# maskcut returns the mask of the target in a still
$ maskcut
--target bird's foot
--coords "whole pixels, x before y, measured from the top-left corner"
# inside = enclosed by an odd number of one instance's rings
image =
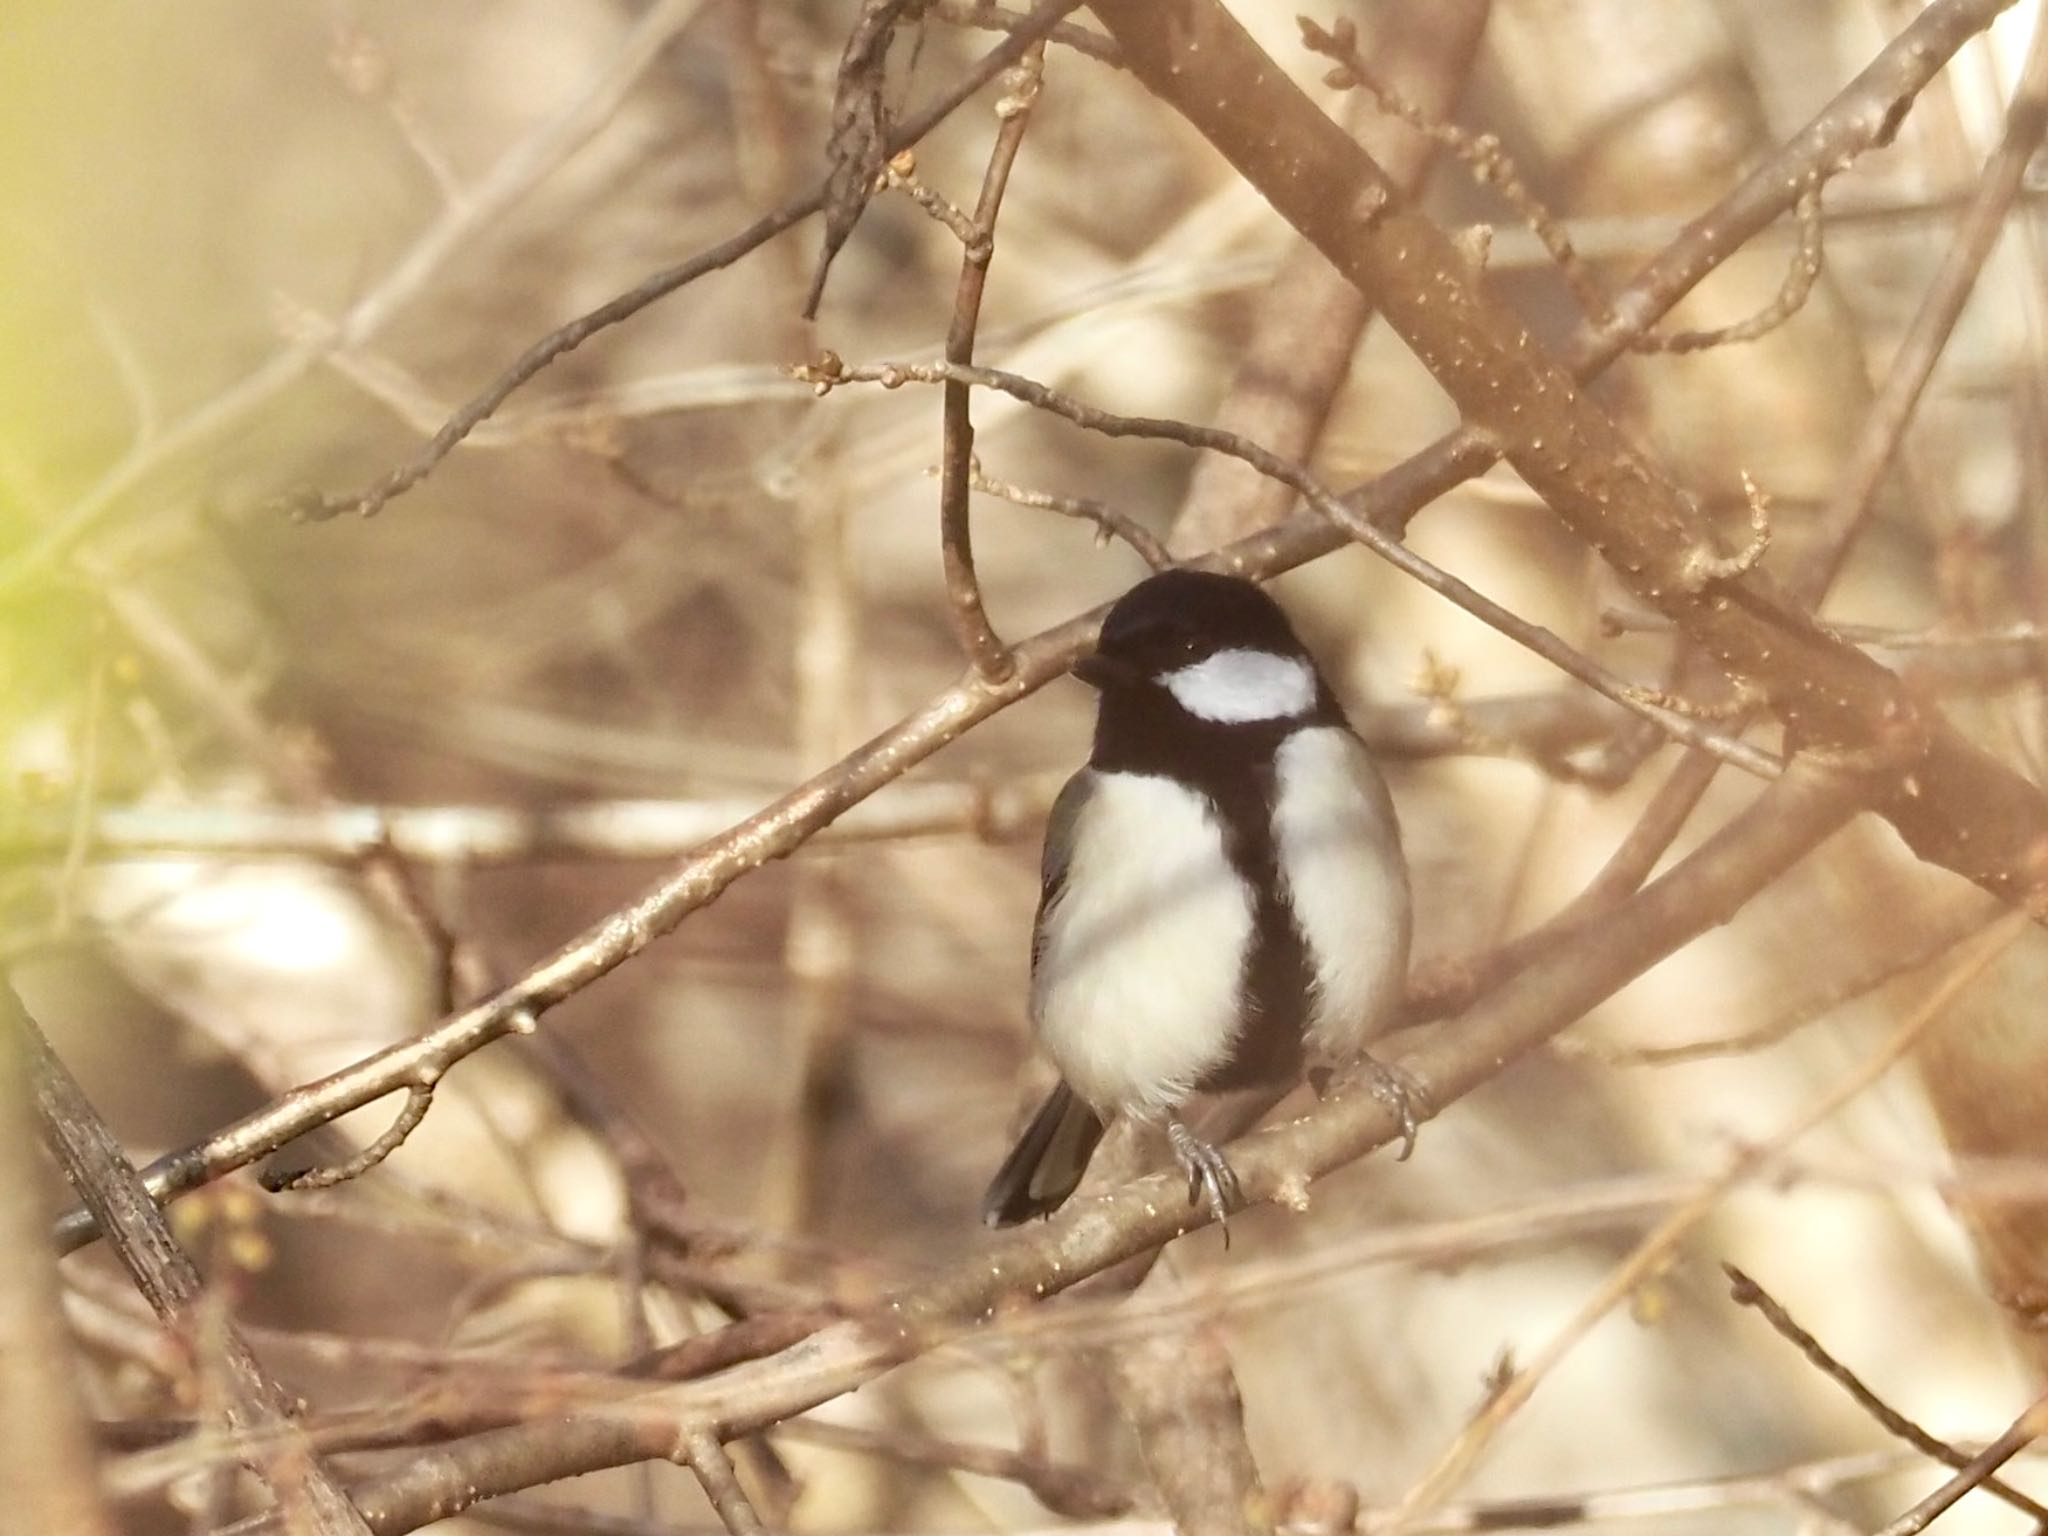
[[[1224,1227],[1227,1242],[1227,1217],[1234,1210],[1242,1208],[1244,1199],[1238,1178],[1228,1161],[1217,1148],[1199,1138],[1178,1120],[1167,1120],[1167,1136],[1177,1163],[1188,1178],[1189,1204],[1205,1203],[1212,1217]]]
[[[1395,1113],[1400,1125],[1402,1145],[1396,1159],[1405,1162],[1414,1152],[1421,1120],[1432,1108],[1426,1089],[1414,1076],[1401,1068],[1386,1064],[1367,1054],[1360,1057],[1358,1069],[1368,1090]]]

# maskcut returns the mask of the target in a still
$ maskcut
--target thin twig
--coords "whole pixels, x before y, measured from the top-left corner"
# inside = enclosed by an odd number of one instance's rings
[[[954,632],[971,665],[985,680],[1000,681],[1015,665],[987,615],[974,564],[969,513],[974,437],[969,389],[963,382],[949,380],[943,388],[939,516],[946,591]],[[945,344],[947,362],[971,366],[983,295],[995,249],[995,236],[1004,195],[1042,83],[1043,44],[1026,53],[1009,75],[996,108],[1000,123],[989,158],[956,285],[954,309]]]
[[[1100,539],[1120,538],[1154,571],[1166,569],[1175,563],[1164,544],[1141,523],[1101,501],[1027,488],[987,476],[976,462],[969,465],[969,489],[1018,505],[1043,510],[1095,525]]]
[[[364,490],[339,497],[314,494],[295,498],[291,505],[298,515],[318,519],[345,514],[372,515],[422,481],[473,429],[491,416],[513,393],[548,366],[600,332],[623,321],[701,277],[731,265],[824,206],[826,187],[824,182],[785,203],[745,229],[684,262],[660,271],[536,341],[479,393],[455,411],[429,441],[410,458]],[[888,141],[892,150],[913,144],[1021,57],[1078,0],[1046,0],[1023,26],[995,46],[928,108],[892,128]],[[12,566],[0,568],[0,590]]]
[[[1787,1310],[1756,1281],[1733,1263],[1721,1265],[1731,1283],[1731,1298],[1738,1304],[1756,1309],[1776,1331],[1794,1345],[1820,1371],[1847,1391],[1854,1401],[1890,1433],[1958,1472],[1969,1468],[1974,1459],[1928,1431],[1885,1402],[1792,1317]],[[2039,1524],[2048,1524],[2048,1508],[1996,1477],[1986,1475],[1981,1486]]]
[[[1030,20],[1028,13],[1004,9],[987,0],[936,0],[928,12],[933,18],[953,25],[1014,33]],[[1080,25],[1061,22],[1044,34],[1048,43],[1073,50],[1112,67],[1121,68],[1121,57],[1112,40]]]
[[[1702,726],[1697,720],[1645,697],[1642,689],[1622,681],[1547,629],[1527,621],[1417,554],[1349,507],[1304,468],[1234,434],[1186,422],[1125,416],[1084,404],[1041,383],[1005,371],[946,362],[849,365],[830,352],[792,371],[822,393],[850,383],[872,383],[894,389],[906,383],[960,383],[995,389],[1105,436],[1168,440],[1229,455],[1295,490],[1311,507],[1390,564],[1572,676],[1653,723],[1674,739],[1709,753],[1763,779],[1774,777],[1781,766],[1772,755]]]
[[[1323,83],[1335,90],[1362,90],[1382,110],[1450,152],[1465,167],[1477,184],[1496,189],[1544,248],[1589,319],[1597,323],[1608,314],[1608,300],[1594,274],[1578,254],[1562,221],[1532,192],[1495,134],[1476,134],[1430,115],[1382,80],[1359,50],[1355,23],[1342,15],[1328,31],[1306,15],[1296,18],[1305,48],[1333,61]]]
[[[1951,1479],[1880,1530],[1875,1536],[1914,1536],[1968,1492],[1984,1483],[1993,1473],[2048,1429],[2048,1397],[2036,1401],[1995,1441],[1975,1457]]]
[[[327,1167],[314,1166],[292,1171],[265,1170],[259,1179],[263,1187],[272,1193],[329,1188],[350,1181],[377,1166],[399,1148],[424,1119],[432,1104],[434,1088],[430,1081],[408,1087],[406,1100],[394,1122],[372,1142],[344,1161]]]
[[[731,1461],[716,1435],[700,1427],[690,1427],[680,1435],[675,1457],[695,1473],[715,1511],[731,1536],[766,1536],[766,1526],[741,1487]]]

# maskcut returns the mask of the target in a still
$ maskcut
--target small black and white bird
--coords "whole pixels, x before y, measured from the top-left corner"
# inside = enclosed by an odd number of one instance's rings
[[[1191,570],[1167,570],[1133,587],[1106,615],[1097,652],[1074,672],[1101,692],[1091,758],[1058,795],[1047,830],[1032,953],[1031,1022],[1062,1077],[995,1176],[982,1204],[985,1223],[999,1227],[1051,1212],[1073,1193],[1110,1121],[1120,1115],[1162,1127],[1190,1186],[1221,1220],[1242,1198],[1225,1157],[1187,1127],[1182,1110],[1196,1093],[1284,1087],[1354,1061],[1393,1020],[1405,979],[1412,926],[1408,876],[1391,798],[1377,769],[1277,602],[1247,580]],[[1375,1088],[1397,1099],[1411,1137],[1414,1121],[1396,1080],[1376,1066]]]

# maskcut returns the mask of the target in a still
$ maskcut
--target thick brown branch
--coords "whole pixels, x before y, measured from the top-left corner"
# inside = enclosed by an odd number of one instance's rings
[[[1367,294],[1480,433],[1644,601],[1666,613],[1718,664],[1761,690],[1794,739],[1888,764],[1896,777],[1883,811],[1922,858],[1947,866],[2010,899],[2035,887],[2048,865],[2048,799],[1932,714],[1919,709],[1893,674],[1828,634],[1758,572],[1701,584],[1691,579],[1696,551],[1714,549],[1711,531],[1691,501],[1582,389],[1570,363],[1551,359],[1513,309],[1486,290],[1443,230],[1406,205],[1376,163],[1302,93],[1216,0],[1095,0],[1093,7],[1139,80],[1183,114],[1279,212]],[[1947,17],[1959,26],[1981,27],[2006,6],[2006,0],[1957,0]],[[1825,177],[1817,167],[1797,192],[1804,196]]]

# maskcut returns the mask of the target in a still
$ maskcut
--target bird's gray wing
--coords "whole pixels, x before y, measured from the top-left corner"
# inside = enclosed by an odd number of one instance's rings
[[[1040,974],[1047,918],[1063,890],[1071,858],[1076,828],[1085,807],[1095,792],[1096,776],[1093,770],[1083,767],[1068,780],[1057,797],[1049,815],[1041,859],[1041,895],[1034,924],[1031,955],[1033,1019],[1037,1019],[1040,990],[1044,981]]]

